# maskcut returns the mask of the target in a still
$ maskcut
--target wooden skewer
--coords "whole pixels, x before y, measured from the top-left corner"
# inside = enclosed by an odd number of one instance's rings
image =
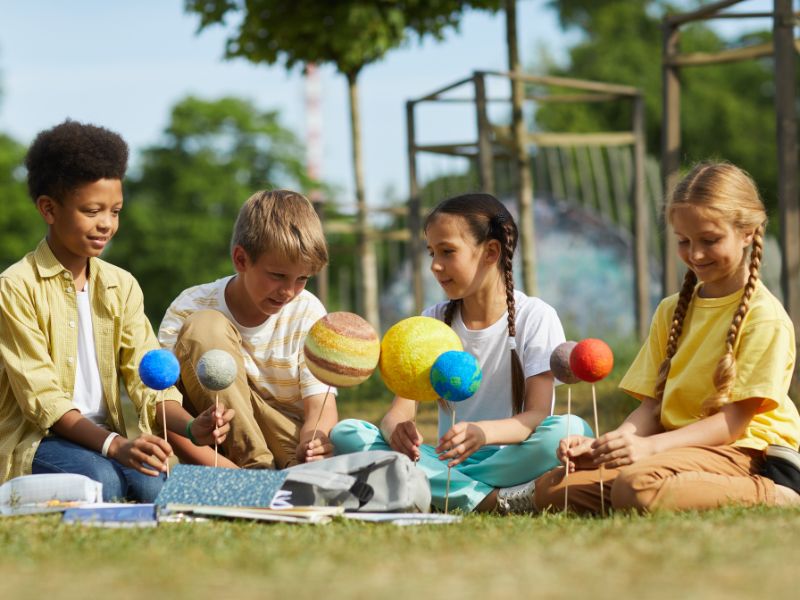
[[[219,407],[219,396],[218,391],[215,395],[215,408],[214,417],[215,425],[214,429],[216,429],[216,422],[217,414]],[[218,444],[215,436],[214,447],[215,456],[214,459],[214,468],[218,467]]]
[[[448,464],[448,472],[446,486],[445,508],[444,510],[445,514],[448,514],[449,498],[449,494],[451,475],[451,471],[452,467]],[[448,402],[452,417],[451,420],[451,429],[455,424],[456,413],[455,415],[455,404]]]
[[[323,403],[320,409],[314,428],[311,440],[309,441],[309,445],[315,439],[318,429],[319,424],[324,410],[327,399],[331,389],[329,384],[323,400]]]
[[[592,383],[592,395],[594,418],[595,432],[597,437],[600,437],[596,399],[595,385]],[[601,513],[603,517],[605,516],[604,497],[604,489],[603,476],[604,466],[601,464],[598,469],[599,477],[601,499]]]
[[[162,420],[164,435],[164,440],[168,443],[167,427],[166,412],[166,406],[165,402],[163,398],[163,390],[159,390],[159,395],[161,400],[162,408]],[[169,463],[167,458],[166,467],[166,474],[169,478],[170,472]]]
[[[568,510],[568,492],[569,486],[567,480],[569,473],[570,464],[569,457],[567,454],[565,466],[565,472],[564,476],[565,486],[564,510],[565,515]],[[566,436],[569,440],[570,433],[571,411],[571,388],[567,385],[568,394],[567,405],[567,429]]]

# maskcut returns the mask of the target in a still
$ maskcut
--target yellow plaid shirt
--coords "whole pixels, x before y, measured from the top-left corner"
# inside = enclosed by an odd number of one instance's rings
[[[78,339],[78,308],[72,274],[54,256],[44,239],[35,250],[0,274],[0,483],[17,476],[30,473],[33,457],[41,440],[65,413],[76,408],[72,401],[75,380]],[[132,274],[99,259],[92,257],[89,261],[89,286],[96,355],[108,411],[108,428],[125,436],[126,431],[120,399],[120,377],[137,409],[141,431],[150,432],[155,424],[155,405],[158,393],[144,386],[137,372],[139,361],[146,352],[160,347],[143,310],[143,294]],[[173,387],[163,392],[164,399],[182,401],[179,392]]]

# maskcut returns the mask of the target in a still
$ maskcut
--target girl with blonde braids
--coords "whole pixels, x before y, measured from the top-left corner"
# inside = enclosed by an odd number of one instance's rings
[[[796,449],[800,440],[800,416],[787,394],[793,374],[796,348],[793,325],[781,304],[759,280],[766,214],[754,182],[744,171],[729,163],[698,163],[676,188],[666,207],[666,216],[678,239],[678,255],[688,268],[680,293],[664,299],[655,312],[648,338],[619,386],[642,402],[618,428],[594,440],[576,436],[561,441],[559,455],[571,473],[565,481],[563,466],[539,478],[534,503],[539,509],[564,509],[565,485],[569,485],[569,508],[579,512],[598,513],[601,506],[598,466],[604,465],[605,501],[616,509],[648,510],[701,510],[729,504],[752,505],[784,505],[800,503],[799,487],[786,487],[761,474],[775,449],[796,470],[800,465]]]
[[[514,288],[512,261],[518,237],[515,221],[502,203],[489,194],[467,194],[443,201],[427,217],[424,230],[431,259],[431,270],[450,300],[426,309],[422,314],[445,321],[459,335],[465,350],[477,357],[484,377],[477,394],[458,404],[457,423],[451,427],[451,415],[440,406],[438,445],[425,445],[414,421],[416,402],[397,396],[379,428],[362,421],[346,420],[337,425],[330,435],[339,454],[371,449],[393,449],[415,459],[429,478],[434,507],[444,507],[448,466],[452,467],[448,505],[467,511],[497,511],[503,513],[532,512],[533,479],[559,464],[555,450],[568,431],[592,434],[588,424],[572,415],[568,427],[566,416],[549,416],[554,380],[548,363],[553,349],[564,341],[563,329],[554,309],[538,298],[529,297]]]

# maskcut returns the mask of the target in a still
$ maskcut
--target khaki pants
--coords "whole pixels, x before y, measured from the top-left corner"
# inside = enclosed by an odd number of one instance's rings
[[[265,469],[284,468],[297,463],[295,452],[298,442],[299,432],[304,420],[302,410],[293,405],[282,404],[270,398],[263,398],[250,384],[245,371],[241,350],[242,340],[238,330],[222,313],[214,310],[202,310],[191,314],[186,320],[178,336],[174,351],[181,365],[180,387],[185,399],[184,406],[191,412],[198,414],[215,403],[215,398],[218,393],[220,404],[234,409],[236,413],[231,425],[231,430],[222,446],[225,456],[242,468],[261,468]],[[202,355],[211,348],[227,351],[237,363],[237,378],[228,388],[219,392],[210,391],[203,387],[196,374],[195,367]]]
[[[698,446],[674,449],[648,458],[623,468],[603,470],[604,498],[605,508],[624,509],[646,512],[662,509],[671,510],[698,510],[714,508],[729,504],[754,505],[775,503],[775,486],[772,480],[757,474],[763,461],[763,452],[729,446]],[[565,488],[568,484],[568,508],[578,513],[600,513],[600,470],[581,470],[569,474],[565,481],[563,466],[542,475],[536,482],[535,505],[539,510],[564,510]]]

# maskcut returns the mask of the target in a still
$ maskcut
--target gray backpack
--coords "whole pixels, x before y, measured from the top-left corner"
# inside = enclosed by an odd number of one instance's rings
[[[346,512],[429,512],[431,499],[430,487],[426,476],[407,456],[393,451],[373,450],[337,456],[309,463],[300,464],[286,469],[287,477],[281,489],[291,492],[291,503],[296,506],[344,506]]]

